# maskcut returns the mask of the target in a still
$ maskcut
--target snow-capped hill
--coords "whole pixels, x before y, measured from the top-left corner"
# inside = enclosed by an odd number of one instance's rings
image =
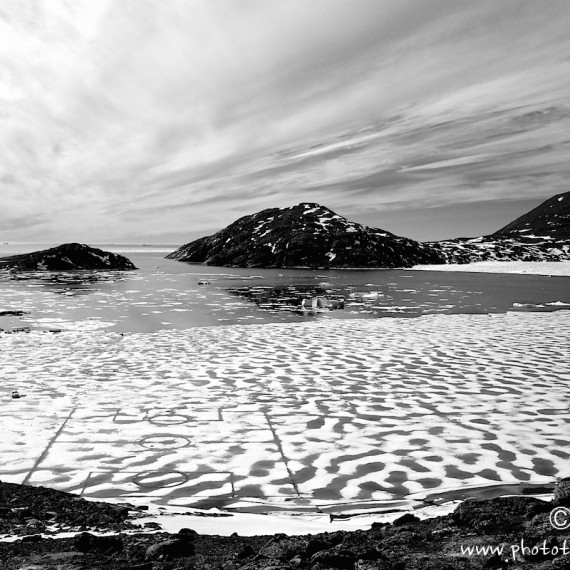
[[[550,198],[526,214],[518,218],[493,234],[474,238],[460,238],[432,243],[431,245],[440,252],[448,263],[466,263],[480,261],[516,261],[555,261],[570,260],[570,191]]]
[[[390,233],[380,229],[370,228],[348,220],[325,207],[314,203],[302,203],[292,207],[268,209],[239,219],[216,234],[196,240],[182,247],[166,257],[182,261],[204,263],[210,265],[248,267],[407,267],[422,263],[442,263],[442,257],[431,247]]]

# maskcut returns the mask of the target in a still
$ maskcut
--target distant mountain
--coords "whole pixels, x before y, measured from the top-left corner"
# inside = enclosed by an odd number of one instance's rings
[[[431,243],[429,244],[445,258],[446,263],[464,263],[489,260],[555,261],[570,260],[570,191],[552,197],[534,209],[492,234],[475,238],[460,238]]]
[[[547,200],[526,214],[518,218],[493,234],[494,238],[522,238],[526,240],[570,240],[570,191],[555,196]]]
[[[212,236],[204,237],[187,244],[166,257],[181,261],[203,263],[209,265],[247,267],[303,267],[326,268],[361,267],[410,267],[417,264],[444,263],[442,254],[430,246],[377,229],[352,222],[316,203],[302,203],[293,207],[268,209],[241,218]]]
[[[49,271],[90,270],[132,270],[137,269],[130,260],[123,256],[77,243],[68,243],[50,249],[8,257],[0,258],[0,269],[11,269],[21,271],[38,271],[42,270]]]

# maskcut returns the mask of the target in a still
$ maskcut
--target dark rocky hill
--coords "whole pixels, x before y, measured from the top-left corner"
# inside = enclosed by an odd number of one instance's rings
[[[169,254],[167,258],[181,261],[203,263],[208,265],[250,267],[299,267],[332,268],[355,267],[410,267],[417,264],[443,263],[443,255],[430,246],[377,229],[352,222],[320,205],[312,203],[302,203],[293,207],[267,209],[252,215],[245,216],[213,235],[196,240]]]
[[[547,200],[526,214],[518,218],[493,234],[492,236],[498,238],[522,238],[526,240],[570,240],[570,191],[555,196]]]
[[[274,208],[243,217],[214,235],[198,239],[181,247],[167,258],[210,265],[248,267],[312,267],[331,268],[364,267],[409,267],[418,264],[461,263],[492,260],[509,261],[553,261],[570,260],[570,192],[555,196],[496,232],[485,236],[420,243],[391,233],[352,222],[318,204],[304,203],[288,208]]]
[[[9,269],[19,271],[42,271],[99,270],[132,270],[136,268],[129,259],[120,255],[76,243],[68,243],[50,249],[7,257],[0,258],[0,269]]]
[[[528,261],[555,261],[570,260],[570,191],[550,198],[531,211],[515,220],[493,234],[474,238],[460,238],[431,243],[430,245],[444,257],[447,263],[464,263],[491,260],[513,261],[517,260]]]

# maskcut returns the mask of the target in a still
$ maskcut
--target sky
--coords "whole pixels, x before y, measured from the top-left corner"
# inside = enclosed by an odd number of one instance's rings
[[[286,207],[302,202],[318,202],[349,219],[423,241],[491,233],[553,195],[570,189],[570,1],[504,0],[194,0],[3,0],[0,6],[0,242],[183,243],[216,232],[238,218],[271,207]]]

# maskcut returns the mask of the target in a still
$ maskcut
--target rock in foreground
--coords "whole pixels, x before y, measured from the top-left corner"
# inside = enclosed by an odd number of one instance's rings
[[[19,271],[61,271],[84,270],[132,270],[136,269],[133,263],[126,257],[78,243],[69,243],[45,250],[0,258],[0,269],[9,269]]]
[[[391,524],[373,523],[370,529],[350,532],[336,530],[333,521],[329,532],[311,535],[291,536],[280,534],[269,536],[207,536],[184,527],[176,534],[146,532],[140,525],[136,533],[138,515],[128,506],[112,506],[47,489],[0,483],[0,531],[21,537],[14,542],[0,542],[0,568],[7,570],[76,570],[83,568],[93,570],[266,570],[337,570],[468,570],[508,568],[542,570],[562,570],[570,567],[570,530],[554,529],[549,517],[555,505],[532,497],[506,497],[495,499],[463,501],[452,514],[430,519],[421,520],[408,512]],[[72,538],[56,539],[49,536],[51,526],[76,533]],[[188,525],[197,521],[188,515]]]
[[[411,267],[416,264],[443,263],[443,257],[431,247],[380,229],[371,228],[352,222],[320,205],[312,203],[302,203],[293,207],[269,209],[241,218],[212,236],[201,238],[183,246],[166,257],[181,261],[203,263],[207,265],[268,268],[273,267],[353,268],[380,267]]]

